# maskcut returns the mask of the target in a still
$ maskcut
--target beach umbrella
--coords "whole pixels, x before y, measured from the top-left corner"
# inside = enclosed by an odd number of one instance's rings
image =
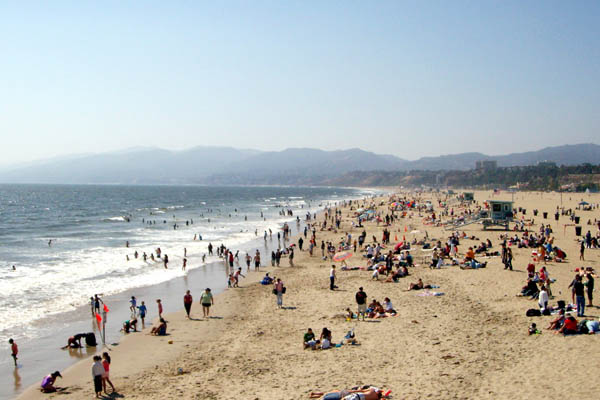
[[[578,204],[581,205],[589,205],[589,203],[585,201],[582,201]]]
[[[420,231],[418,230],[414,230],[409,233],[414,234],[420,233]]]
[[[346,260],[352,257],[353,255],[353,253],[349,251],[342,251],[344,252],[339,252],[334,255],[333,257],[333,261],[338,262]]]

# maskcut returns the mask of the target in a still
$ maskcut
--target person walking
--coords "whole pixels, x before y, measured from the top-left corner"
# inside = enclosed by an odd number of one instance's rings
[[[282,302],[282,297],[284,293],[285,289],[284,285],[280,278],[277,278],[276,282],[274,286],[275,293],[277,297],[277,304],[278,308],[282,308],[283,300]]]
[[[587,282],[586,280],[585,286],[587,287],[588,303],[588,307],[592,307],[593,305],[593,297],[594,283],[594,279],[592,271],[589,269],[587,270],[586,271],[586,276]]]
[[[584,317],[585,307],[585,299],[584,294],[585,288],[582,279],[581,275],[578,274],[573,285],[573,290],[574,290],[577,308],[577,317]]]
[[[10,338],[9,341],[10,346],[11,344],[11,355],[13,359],[15,367],[17,366],[17,362],[18,356],[17,358],[18,352],[18,347],[14,339]],[[591,299],[590,297],[590,301],[591,303]]]
[[[190,313],[193,301],[193,298],[190,292],[190,290],[187,290],[186,293],[183,298],[184,306],[186,313],[188,319],[190,319]]]
[[[584,257],[585,247],[584,241],[582,239],[580,247],[580,259],[581,261],[585,261]]]
[[[365,291],[364,293],[363,287],[359,287],[359,291],[356,293],[355,298],[358,308],[357,319],[359,319],[361,314],[362,314],[363,320],[364,322],[366,313],[367,306],[366,301],[367,303],[367,295]]]
[[[204,292],[202,294],[200,300],[201,305],[202,303],[203,311],[203,315],[205,318],[209,318],[210,307],[215,304],[214,303],[214,299],[210,288],[206,288]]]
[[[335,287],[336,272],[335,265],[332,265],[332,267],[330,271],[330,290],[335,290],[336,286]]]

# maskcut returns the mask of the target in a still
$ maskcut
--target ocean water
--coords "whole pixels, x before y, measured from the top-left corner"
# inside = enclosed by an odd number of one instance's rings
[[[184,276],[195,269],[207,267],[202,262],[202,255],[206,253],[209,242],[216,247],[221,244],[245,254],[252,242],[262,238],[265,230],[272,229],[274,236],[284,223],[298,216],[303,220],[306,214],[345,199],[363,197],[374,192],[352,189],[301,187],[218,187],[196,186],[102,186],[68,185],[0,185],[0,342],[5,343],[10,336],[23,344],[51,334],[57,325],[48,321],[65,321],[60,317],[88,305],[90,296],[97,293],[107,296],[134,289],[158,284]],[[148,256],[158,247],[169,256],[169,268],[165,269],[160,261],[142,260],[141,255],[145,251]],[[187,273],[181,270],[184,249],[187,249]],[[279,215],[283,209],[293,209],[294,217]],[[203,240],[194,240],[194,235],[201,235]],[[140,255],[136,260],[133,255],[136,249]],[[207,257],[206,263],[217,260]]]

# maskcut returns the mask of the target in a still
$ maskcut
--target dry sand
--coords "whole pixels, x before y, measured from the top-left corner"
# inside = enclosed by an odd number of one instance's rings
[[[285,258],[280,268],[268,267],[243,279],[239,289],[230,289],[215,298],[214,314],[218,319],[187,321],[182,312],[168,315],[170,337],[150,337],[147,332],[130,334],[112,349],[111,378],[123,398],[155,399],[306,399],[311,390],[328,390],[370,383],[390,390],[395,399],[448,398],[475,399],[575,398],[580,399],[598,398],[600,386],[596,377],[600,370],[600,335],[559,336],[545,330],[541,335],[527,336],[527,327],[534,321],[543,329],[552,317],[526,318],[525,311],[536,306],[536,301],[516,296],[526,279],[525,267],[530,260],[531,249],[514,249],[514,271],[504,271],[499,258],[489,258],[487,269],[461,270],[455,266],[432,271],[420,261],[420,249],[413,252],[420,265],[410,270],[411,275],[396,284],[373,281],[369,271],[338,271],[339,291],[328,290],[330,262],[321,260],[319,249],[311,259],[306,251],[296,252],[295,267],[290,268]],[[598,268],[600,250],[586,250],[586,263],[579,262],[579,248],[572,226],[568,226],[564,235],[563,224],[570,223],[565,216],[557,224],[551,215],[560,201],[559,193],[515,193],[515,204],[527,209],[527,217],[532,217],[532,209],[551,212],[548,220],[535,216],[536,232],[541,222],[550,223],[554,229],[555,243],[568,253],[566,263],[548,263],[549,274],[557,280],[552,289],[556,299],[570,300],[569,284],[575,268],[583,265]],[[57,382],[68,394],[43,395],[33,387],[21,395],[22,399],[57,398],[92,398],[91,359],[86,359],[63,372],[64,379]],[[356,308],[354,296],[359,286],[363,286],[370,299],[391,298],[400,316],[364,322],[348,322],[334,315],[344,313],[346,307]],[[333,331],[333,342],[339,342],[347,330],[354,328],[361,346],[348,345],[324,351],[302,350],[302,335],[309,326],[318,334],[324,326]],[[405,229],[427,231],[430,237],[445,240],[450,232],[424,225],[415,212],[412,218],[400,220],[392,228],[392,244],[396,235],[401,239]],[[288,290],[283,305],[293,308],[278,310],[270,288],[257,284],[266,271],[283,279]],[[442,297],[420,297],[404,290],[419,277],[426,283],[441,285]],[[496,250],[500,250],[499,231],[483,231],[479,224],[460,229],[483,240],[489,236]],[[339,233],[317,231],[317,239],[338,242],[345,231],[350,231],[349,210],[343,209],[344,222]],[[591,203],[600,203],[599,195],[563,194],[563,207],[573,209],[582,198]],[[582,217],[584,232],[595,227],[585,225],[588,219],[600,218],[599,211],[576,211]],[[373,234],[380,239],[383,225],[367,222],[367,243]],[[198,293],[194,293],[196,301],[191,312],[195,318],[201,316]],[[462,240],[459,249],[461,253],[479,241]],[[476,192],[475,199],[480,202],[493,196],[489,192]],[[366,265],[357,254],[348,265]],[[598,318],[600,309],[595,308],[585,311],[591,317]],[[502,192],[496,199],[510,200],[511,194]],[[361,231],[354,228],[352,234],[356,238]],[[177,375],[177,368],[182,368],[185,374]]]

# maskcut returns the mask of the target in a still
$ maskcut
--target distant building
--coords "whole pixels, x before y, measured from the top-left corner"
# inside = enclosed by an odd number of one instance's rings
[[[497,169],[497,161],[495,160],[479,160],[481,161],[476,161],[475,168],[477,170],[492,171],[496,169]]]

